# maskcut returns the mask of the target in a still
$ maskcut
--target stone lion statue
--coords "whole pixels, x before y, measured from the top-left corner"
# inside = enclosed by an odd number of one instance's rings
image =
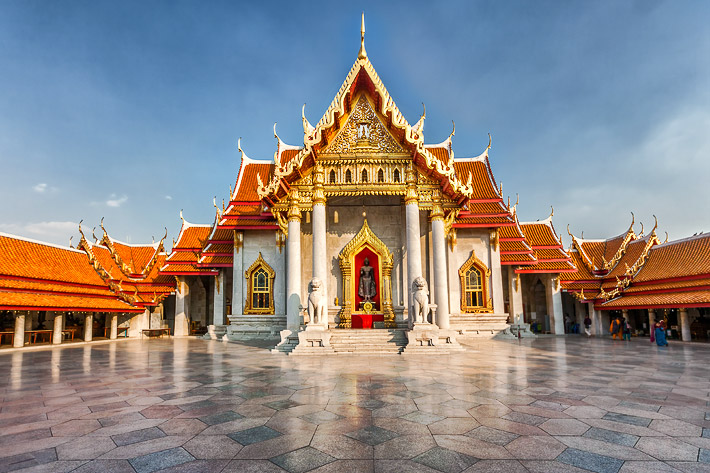
[[[310,319],[310,324],[319,325],[327,325],[326,306],[326,302],[321,287],[323,282],[318,278],[313,278],[310,283],[310,293],[308,297],[308,312]]]
[[[424,323],[428,322],[427,318],[429,313],[428,288],[426,280],[420,276],[415,279],[412,286],[413,298],[413,319],[414,323]]]

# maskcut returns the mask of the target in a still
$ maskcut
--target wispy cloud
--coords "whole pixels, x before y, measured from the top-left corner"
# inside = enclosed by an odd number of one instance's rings
[[[41,240],[66,245],[68,244],[70,236],[77,232],[78,226],[78,222],[66,221],[44,221],[40,222],[20,223],[6,223],[0,224],[0,231],[24,236],[32,238],[37,237]]]
[[[33,185],[33,190],[38,193],[45,193],[48,188],[48,184],[46,183],[39,183],[34,186]]]
[[[172,196],[168,195],[165,195],[165,199],[167,200],[171,200],[173,199]]]
[[[118,208],[128,200],[128,197],[125,195],[119,197],[115,194],[111,194],[108,200],[104,203],[109,207]]]

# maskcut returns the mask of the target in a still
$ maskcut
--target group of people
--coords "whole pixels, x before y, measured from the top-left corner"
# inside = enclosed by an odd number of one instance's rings
[[[613,339],[622,339],[627,341],[631,341],[631,332],[632,328],[628,322],[624,317],[617,316],[616,318],[612,320],[610,327],[610,331]]]

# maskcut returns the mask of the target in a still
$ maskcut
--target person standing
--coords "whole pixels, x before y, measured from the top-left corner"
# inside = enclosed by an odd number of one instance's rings
[[[587,315],[584,320],[584,322],[585,332],[588,337],[591,337],[591,333],[590,329],[591,325],[591,318]]]
[[[658,346],[668,346],[668,343],[666,339],[666,329],[665,322],[663,320],[655,324],[655,341]]]
[[[631,327],[627,320],[623,319],[622,320],[623,334],[623,338],[626,342],[631,340]]]

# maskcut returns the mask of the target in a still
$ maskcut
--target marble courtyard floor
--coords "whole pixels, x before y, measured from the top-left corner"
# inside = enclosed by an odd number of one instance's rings
[[[259,346],[192,339],[134,340],[0,353],[0,471],[100,472],[368,472],[559,472],[595,471],[602,472],[710,471],[710,346],[676,343],[661,349],[643,340],[626,342],[572,336],[539,338],[533,341],[472,341],[464,353],[448,356],[411,357],[401,356],[375,357],[362,356],[286,357]]]

